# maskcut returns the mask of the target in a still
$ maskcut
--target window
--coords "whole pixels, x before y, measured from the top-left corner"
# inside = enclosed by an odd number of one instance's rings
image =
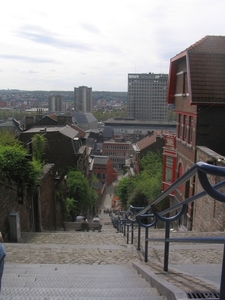
[[[194,123],[194,119],[193,117],[189,117],[189,132],[188,139],[188,143],[191,144],[193,143],[193,133]]]
[[[178,138],[182,139],[183,133],[183,125],[182,127],[183,123],[182,125],[183,121],[183,117],[180,113],[178,116]]]
[[[179,178],[183,175],[184,171],[183,173],[183,168],[181,164],[179,164],[178,171],[178,178]],[[179,190],[182,192],[183,192],[183,188],[184,184],[183,184],[179,186]]]
[[[165,181],[166,180],[168,182],[172,182],[172,169],[170,169],[166,167]]]
[[[166,158],[166,165],[165,176],[165,180],[169,182],[172,182],[173,166],[173,158],[168,156]]]
[[[184,140],[187,141],[188,139],[188,123],[189,119],[188,116],[184,116],[184,123],[183,127],[184,135]]]
[[[185,70],[183,73],[183,94],[186,94],[188,92],[187,87],[187,74]]]

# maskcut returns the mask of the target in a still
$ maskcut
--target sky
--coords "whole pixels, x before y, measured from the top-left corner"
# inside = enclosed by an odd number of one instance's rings
[[[118,91],[127,92],[128,73],[169,73],[169,67],[170,59],[207,35],[225,35],[225,0],[138,0],[66,0],[62,1],[52,0],[39,1],[25,0],[8,0],[1,2],[0,27],[0,89],[73,91],[74,87],[83,86],[92,87],[92,91]]]

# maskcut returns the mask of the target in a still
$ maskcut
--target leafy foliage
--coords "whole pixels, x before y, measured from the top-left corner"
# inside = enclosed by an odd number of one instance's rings
[[[75,214],[79,214],[81,213],[86,214],[88,209],[95,203],[95,199],[96,195],[95,193],[89,186],[87,178],[82,174],[82,172],[76,169],[70,169],[67,174],[67,189],[68,198],[73,199],[73,206],[70,206],[70,208]]]
[[[153,200],[161,193],[162,183],[162,157],[160,152],[156,153],[148,152],[147,155],[142,158],[141,163],[141,170],[140,174],[134,176],[123,178],[119,183],[117,188],[116,193],[120,200],[121,204],[124,209],[128,209],[129,205],[137,206],[141,207],[146,205]]]
[[[19,186],[24,188],[22,189],[30,189],[35,186],[38,180],[38,176],[40,172],[41,167],[38,161],[33,161],[28,158],[28,154],[26,150],[22,147],[21,143],[17,140],[9,133],[5,132],[4,134],[1,134],[0,143],[0,178],[2,181],[6,180],[10,182],[12,181],[16,182]]]
[[[0,145],[5,146],[9,146],[9,145],[13,146],[13,145],[17,146],[15,145],[21,146],[22,144],[19,140],[14,137],[8,130],[1,130],[0,139]]]
[[[117,92],[101,91],[93,91],[92,94],[93,101],[95,101],[103,99],[107,101],[108,102],[116,99],[120,99],[121,101],[126,102],[127,100],[127,92]]]
[[[123,110],[114,110],[110,111],[99,111],[93,112],[94,117],[99,121],[105,121],[111,118],[119,117],[123,118],[127,116],[127,111]]]
[[[46,139],[43,135],[39,134],[35,134],[32,138],[32,158],[37,161],[42,162],[43,158],[43,156],[46,144]]]
[[[32,187],[36,182],[38,177],[39,171],[39,167],[32,162],[27,159],[27,154],[26,150],[21,147],[23,146],[4,146],[0,145],[0,176],[1,180],[8,180],[9,182],[14,181],[19,184],[23,185],[23,187],[27,189]]]

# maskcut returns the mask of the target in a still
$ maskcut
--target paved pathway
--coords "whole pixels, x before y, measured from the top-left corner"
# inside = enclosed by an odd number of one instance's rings
[[[116,232],[111,223],[108,215],[102,213],[100,217],[103,223],[103,227],[101,232],[53,232],[31,233],[22,233],[22,238],[19,244],[5,243],[7,255],[5,261],[6,268],[15,265],[22,264],[26,265],[43,264],[47,265],[51,264],[64,265],[94,265],[98,266],[109,265],[122,265],[131,266],[133,262],[140,262],[161,278],[167,281],[186,292],[194,291],[198,290],[202,292],[215,290],[219,291],[220,276],[219,271],[221,266],[223,254],[223,245],[183,244],[171,244],[170,248],[169,265],[169,273],[163,272],[163,245],[157,242],[149,244],[149,259],[148,263],[144,263],[143,253],[136,250],[137,240],[137,233],[134,234],[134,245],[127,245],[123,234]],[[187,232],[172,232],[171,235],[180,236],[199,236],[199,233]],[[164,230],[150,230],[151,237],[164,237]],[[207,271],[202,271],[204,266],[214,268],[214,276],[207,278]],[[102,204],[101,208],[108,208],[110,198],[110,194],[106,192],[106,197],[107,201]],[[218,232],[216,233],[201,233],[201,235],[208,236],[210,235],[223,236],[225,233]],[[142,249],[144,249],[144,231],[142,231]],[[3,276],[3,287],[4,285],[4,274]]]
[[[212,244],[180,244],[170,243],[169,260],[169,272],[163,272],[164,256],[164,245],[156,242],[155,243],[151,242],[148,248],[148,262],[146,263],[153,272],[162,278],[178,287],[186,292],[198,291],[202,292],[213,291],[219,292],[220,286],[222,261],[223,257],[223,245],[219,244],[216,245]],[[223,232],[202,233],[188,232],[173,232],[170,237],[205,236],[224,236]],[[152,229],[151,233],[151,237],[164,237],[164,231]],[[144,245],[142,241],[142,249],[144,249]],[[144,241],[144,235],[141,240]]]
[[[165,300],[166,298],[159,295],[158,291],[154,288],[138,274],[132,267],[133,261],[139,261],[137,252],[132,245],[126,245],[123,234],[117,233],[111,224],[109,215],[100,215],[102,221],[103,227],[101,232],[53,232],[31,233],[22,233],[22,237],[19,243],[5,243],[7,255],[5,261],[5,268],[2,285],[3,286],[1,298],[5,300],[12,299],[18,300],[31,299],[47,300],[54,299],[90,299],[94,300],[105,299],[109,300],[116,299]]]

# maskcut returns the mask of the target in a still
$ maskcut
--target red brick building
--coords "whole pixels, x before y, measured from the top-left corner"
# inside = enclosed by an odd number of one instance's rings
[[[163,157],[163,166],[162,185],[162,189],[163,191],[167,189],[176,179],[176,162],[177,158],[176,141],[176,135],[165,135],[164,138]],[[174,196],[174,193],[170,194]]]
[[[168,88],[167,103],[174,105],[176,116],[177,114],[176,143],[177,156],[176,163],[176,178],[178,178],[192,166],[197,161],[196,150],[196,146],[205,146],[222,155],[225,155],[225,135],[221,134],[225,127],[225,36],[206,36],[177,55],[170,60],[170,66]],[[174,198],[171,202],[178,202],[195,194],[195,177],[192,178],[175,191]],[[193,204],[189,204],[188,210],[180,224],[184,226],[188,229],[192,229],[193,215]]]
[[[106,184],[106,186],[111,185],[113,181],[117,179],[118,175],[116,171],[115,171],[113,167],[112,160],[107,156],[94,156],[94,162],[92,171],[96,176],[98,179],[102,184]]]

